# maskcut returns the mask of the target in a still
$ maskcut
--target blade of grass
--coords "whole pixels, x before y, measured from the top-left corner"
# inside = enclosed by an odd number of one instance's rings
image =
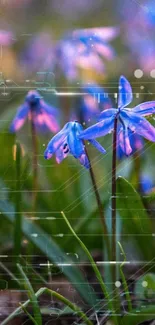
[[[35,275],[44,285],[48,285],[48,280],[47,282],[45,278],[44,280],[44,277],[40,274],[33,268],[31,264],[29,264],[27,265],[26,263],[26,267],[35,274]],[[25,261],[23,257],[21,256],[22,261],[25,263]]]
[[[5,325],[9,322],[15,317],[21,314],[22,313],[22,309],[21,306],[19,307],[15,310],[3,321],[2,321],[1,325]],[[38,298],[44,293],[46,288],[40,288],[35,294],[36,298]],[[25,307],[27,307],[31,301],[30,300],[29,298],[25,303],[21,304]]]
[[[20,272],[21,275],[23,279],[24,283],[23,283],[26,290],[27,290],[28,294],[29,297],[33,307],[34,318],[36,322],[38,325],[42,325],[42,317],[40,311],[40,309],[37,298],[35,295],[35,293],[31,284],[24,271],[23,270],[22,266],[19,264],[17,264],[17,267]]]
[[[24,307],[20,302],[19,304],[21,307],[23,311],[35,325],[39,325],[38,324],[32,316],[27,310],[26,307]]]
[[[138,309],[137,310],[133,310],[132,313],[128,313],[124,315],[120,321],[120,325],[137,325],[145,323],[143,322],[153,321],[155,318],[155,306],[149,306],[151,307],[146,307],[146,308],[142,310]]]
[[[98,268],[93,258],[85,245],[75,232],[72,227],[65,215],[63,211],[61,211],[61,213],[65,221],[73,235],[77,240],[82,248],[86,254],[89,260],[94,271],[102,289],[104,295],[107,300],[108,306],[111,311],[112,313],[113,311],[113,305],[111,300],[109,296],[109,294],[103,281],[102,277]],[[116,319],[114,315],[114,317],[117,325],[117,321]]]
[[[131,312],[132,312],[132,305],[129,291],[127,282],[123,271],[123,267],[126,261],[126,256],[122,246],[120,242],[118,240],[118,244],[119,246],[121,251],[124,258],[124,261],[121,263],[120,268],[120,272],[122,280],[122,285],[123,283],[124,290],[126,297],[126,298],[128,305],[128,311]]]
[[[93,325],[93,324],[82,310],[75,304],[74,304],[70,301],[60,294],[50,289],[46,288],[45,292],[49,294],[50,295],[51,295],[56,298],[60,301],[62,302],[74,311],[87,325]]]
[[[56,298],[67,306],[75,313],[88,325],[93,325],[93,324],[82,310],[75,304],[71,302],[63,296],[56,292],[52,290],[45,287],[43,288],[41,288],[34,294],[36,299],[44,293],[46,293],[50,295],[51,297],[51,295]],[[20,304],[20,306],[2,322],[1,325],[5,325],[11,320],[15,317],[17,316],[23,311],[27,313],[26,308],[31,301],[29,298],[24,304]],[[35,319],[35,324],[39,325],[40,324],[36,322],[36,320]]]
[[[48,259],[56,264],[62,263],[67,264],[63,270],[64,275],[66,275],[69,280],[81,295],[88,304],[92,306],[96,303],[97,298],[93,291],[91,287],[86,281],[83,275],[80,271],[75,265],[71,266],[71,259],[69,259],[65,253],[45,231],[44,231],[37,225],[26,219],[26,217],[22,217],[22,230],[26,237],[43,252]],[[9,201],[0,200],[0,210],[7,219],[14,223],[15,220],[15,212],[14,207]]]
[[[15,155],[14,160],[15,158],[16,172],[16,180],[15,199],[15,217],[14,236],[14,247],[15,263],[18,262],[19,255],[21,254],[21,247],[22,235],[21,224],[22,220],[21,211],[21,199],[22,201],[21,194],[21,147],[19,142],[17,140],[15,147]]]
[[[19,280],[6,266],[1,262],[0,263],[0,268],[2,268],[10,277],[11,278],[15,281],[20,285],[20,281]]]

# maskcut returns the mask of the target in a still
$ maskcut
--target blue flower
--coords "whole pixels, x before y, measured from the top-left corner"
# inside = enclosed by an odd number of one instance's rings
[[[81,102],[82,102],[80,107],[81,117],[82,117],[84,121],[88,122],[91,120],[97,120],[99,117],[101,110],[104,110],[112,107],[112,102],[108,96],[104,89],[96,84],[91,84],[90,86],[86,85],[85,84],[82,88],[85,94],[82,98]],[[129,134],[131,149],[132,147],[132,152],[136,152],[138,150],[142,150],[144,142],[141,136],[132,132],[129,129]],[[124,153],[121,148],[119,144],[119,138],[118,140],[117,155],[119,159],[123,159]]]
[[[114,129],[114,122],[116,118],[118,121],[118,127],[117,131],[119,144],[122,150],[127,156],[131,154],[132,148],[130,142],[130,133],[136,133],[141,136],[155,143],[155,128],[143,117],[151,115],[155,112],[155,101],[142,103],[132,109],[125,107],[131,103],[133,97],[132,90],[131,86],[127,79],[123,76],[121,76],[119,82],[119,87],[118,108],[113,108],[105,110],[100,114],[100,121],[96,124],[88,128],[81,133],[80,136],[81,139],[92,139],[100,137],[112,132]]]
[[[69,154],[73,155],[75,158],[79,160],[81,164],[87,168],[91,167],[90,166],[88,158],[83,140],[79,139],[79,136],[83,129],[82,125],[75,121],[73,122],[68,122],[59,133],[54,136],[48,144],[44,154],[45,159],[50,159],[55,153],[57,163],[61,163]],[[97,148],[101,153],[105,154],[106,152],[102,146],[97,142],[97,141],[93,140],[88,141]]]
[[[149,194],[154,191],[154,183],[151,175],[147,174],[143,172],[141,175],[140,179],[140,183],[141,191],[145,194]]]
[[[19,108],[15,117],[12,122],[10,127],[10,131],[14,133],[15,132],[19,130],[23,125],[27,118],[30,120],[33,119],[33,123],[35,124],[37,130],[40,131],[45,131],[49,130],[55,133],[59,131],[59,125],[57,120],[58,114],[57,109],[49,105],[45,102],[37,91],[33,90],[29,91],[25,99],[25,101]]]
[[[133,133],[129,128],[128,133],[128,134],[130,141],[130,145],[132,149],[132,153],[135,153],[137,151],[141,151],[143,149],[144,143],[143,138],[139,135],[135,133]],[[124,152],[119,144],[119,136],[117,140],[118,142],[117,151],[117,155],[118,159],[122,159],[125,155]],[[118,133],[119,135],[119,132]]]
[[[99,27],[101,28],[95,28],[76,30],[71,33],[67,35],[57,44],[56,48],[56,52],[57,62],[60,67],[67,78],[71,80],[78,78],[78,68],[90,69],[94,69],[100,73],[104,71],[104,64],[102,58],[103,57],[111,61],[114,57],[114,52],[112,48],[108,43],[108,42],[118,35],[118,28],[110,27],[105,28]]]

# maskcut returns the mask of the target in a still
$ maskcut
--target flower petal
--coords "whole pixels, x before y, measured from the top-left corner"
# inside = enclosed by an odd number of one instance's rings
[[[133,98],[132,89],[130,84],[128,80],[123,76],[121,76],[119,80],[119,93],[118,104],[118,108],[121,108],[126,106],[131,103],[131,102]]]
[[[120,116],[125,122],[132,131],[136,133],[153,142],[155,142],[155,128],[143,117],[138,115],[138,114],[130,112],[128,112],[130,111],[125,109],[121,111]]]
[[[54,133],[58,132],[59,128],[59,125],[55,117],[51,115],[49,115],[44,111],[40,111],[40,112],[35,114],[34,119],[35,124],[38,131],[45,132],[49,130]]]
[[[106,151],[101,145],[99,142],[93,139],[90,139],[89,142],[94,146],[103,154],[107,153],[106,152]]]
[[[42,99],[40,99],[40,107],[44,110],[45,110],[46,113],[53,116],[53,115],[57,117],[59,116],[59,112],[58,109],[48,104]]]
[[[114,50],[109,44],[105,43],[101,42],[103,43],[99,42],[101,43],[97,43],[93,45],[93,50],[97,52],[100,55],[104,57],[108,60],[109,60],[109,61],[113,59],[115,55],[115,51]]]
[[[94,125],[81,132],[82,133],[78,136],[82,139],[90,140],[91,139],[100,137],[112,132],[114,127],[114,116],[109,117],[111,118],[107,118],[103,120],[102,120]]]
[[[141,114],[139,115],[143,116],[148,116],[153,114],[154,112],[155,114],[155,101],[148,101],[150,102],[145,102],[138,105],[131,110],[135,113]]]
[[[55,155],[56,157],[56,161],[59,165],[69,154],[69,149],[67,143],[64,145],[64,144],[62,145],[56,150]]]
[[[143,139],[140,135],[133,132],[128,128],[128,136],[130,141],[130,145],[132,149],[132,153],[136,152],[138,150],[142,150],[144,143]],[[121,138],[122,136],[118,130],[118,147],[117,154],[119,159],[122,159],[124,154],[124,149],[123,151],[120,145]],[[120,138],[119,136],[120,134]]]
[[[29,110],[29,106],[30,105],[24,104],[20,106],[15,117],[12,122],[10,126],[10,132],[14,133],[15,132],[19,130],[23,125],[25,121],[28,116]]]
[[[85,54],[81,55],[77,55],[75,61],[76,65],[84,69],[94,69],[98,72],[100,73],[104,72],[104,65],[103,61],[96,53],[90,52],[86,55]]]
[[[46,159],[50,159],[53,155],[59,148],[61,145],[65,144],[64,142],[67,136],[67,133],[69,129],[69,123],[67,123],[62,130],[53,137],[48,144],[46,149],[44,153],[44,158]]]
[[[48,105],[42,98],[40,101],[41,110],[44,117],[44,122],[48,129],[54,133],[58,132],[60,128],[57,120],[58,118],[58,111],[55,107]]]
[[[131,154],[132,150],[129,137],[128,131],[126,127],[124,125],[121,129],[120,127],[120,130],[118,134],[118,144],[123,152],[124,152],[126,156],[129,156]]]
[[[73,129],[69,134],[67,140],[70,152],[75,158],[79,158],[85,151],[84,146],[84,144],[82,140],[78,138],[76,130],[76,126],[75,128],[75,132]]]
[[[100,113],[99,119],[100,121],[105,119],[108,118],[112,117],[113,115],[115,117],[118,112],[118,109],[114,109],[112,108],[110,109],[111,108],[104,110]]]
[[[105,91],[103,87],[101,87],[96,84],[91,84],[90,86],[86,85],[83,86],[82,89],[86,93],[84,96],[83,101],[85,105],[85,109],[86,108],[88,107],[89,111],[90,112],[98,114],[100,112],[99,108],[100,106],[102,110],[104,109],[108,109],[112,107],[112,104],[110,99]]]
[[[82,154],[78,159],[83,166],[88,169],[90,168],[90,163],[88,158],[86,154],[87,153],[82,153]]]
[[[98,27],[96,28],[91,28],[81,29],[73,31],[73,36],[78,38],[83,36],[88,37],[88,39],[94,35],[94,36],[99,37],[104,41],[109,41],[116,37],[118,35],[119,31],[119,29],[115,27]]]

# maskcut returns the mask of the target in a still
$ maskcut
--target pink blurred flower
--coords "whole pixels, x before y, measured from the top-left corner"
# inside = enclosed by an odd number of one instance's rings
[[[12,32],[4,30],[0,30],[0,45],[3,46],[8,46],[13,45],[11,44],[15,41],[14,34]]]

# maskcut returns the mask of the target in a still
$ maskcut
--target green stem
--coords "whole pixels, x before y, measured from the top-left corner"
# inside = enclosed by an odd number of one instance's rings
[[[39,306],[38,301],[36,297],[32,286],[24,271],[23,270],[22,266],[19,264],[17,264],[17,267],[19,270],[24,282],[23,284],[27,291],[31,302],[33,307],[34,317],[34,318],[38,325],[42,325],[42,319]]]
[[[116,159],[117,141],[117,119],[116,117],[114,123],[113,142],[113,148],[112,167],[112,251],[111,253],[112,257],[112,261],[116,262]],[[114,289],[115,291],[116,273],[116,264],[114,264],[112,268],[113,272],[112,271],[113,279]]]
[[[35,293],[35,297],[38,298],[44,293],[46,293],[50,295],[51,297],[51,295],[56,298],[62,302],[70,308],[88,325],[93,325],[93,323],[89,320],[87,316],[78,306],[74,304],[64,297],[58,293],[50,289],[43,287],[45,288],[41,288]],[[18,315],[21,314],[22,310],[26,311],[25,310],[25,309],[31,301],[29,298],[28,300],[19,307],[4,320],[1,324],[1,325],[5,325],[11,320]],[[39,324],[38,322],[37,324]]]
[[[135,152],[133,155],[134,164],[134,168],[135,182],[135,186],[140,194],[141,192],[140,180],[141,168],[140,159],[139,152]]]
[[[38,181],[38,158],[37,160],[38,151],[37,136],[36,129],[34,121],[33,112],[31,114],[31,125],[32,143],[32,154],[33,176],[33,184],[32,201],[32,208],[35,213],[36,210],[37,197]]]
[[[0,268],[2,268],[10,277],[12,279],[18,283],[18,285],[20,285],[20,281],[19,280],[6,266],[1,262],[0,263]]]
[[[82,310],[76,305],[71,302],[63,296],[56,292],[50,289],[46,288],[45,292],[51,295],[52,293],[52,296],[56,298],[62,302],[74,311],[85,323],[89,325],[93,325],[93,324]]]
[[[99,212],[101,223],[103,227],[104,238],[106,245],[108,256],[108,257],[110,261],[111,253],[110,248],[110,244],[108,230],[105,219],[103,207],[100,196],[99,192],[95,178],[95,177],[89,156],[85,145],[86,156],[87,155],[89,162],[90,166],[89,171],[93,187],[96,199]]]
[[[128,311],[131,312],[132,312],[132,304],[129,291],[127,282],[124,275],[123,268],[124,265],[126,261],[126,256],[122,246],[120,242],[118,242],[118,244],[123,255],[124,259],[124,260],[120,266],[120,272],[121,274],[122,282],[124,289],[124,293],[125,291],[126,298],[128,305]]]
[[[16,184],[15,203],[15,217],[14,236],[14,253],[16,261],[17,262],[21,253],[22,231],[22,224],[21,205],[22,198],[21,193],[21,147],[19,142],[16,142],[16,144],[15,151],[16,149],[15,155],[16,173]]]
[[[38,324],[29,312],[27,311],[25,306],[20,303],[19,304],[21,307],[23,311],[35,325],[39,325]]]
[[[111,311],[111,312],[115,311],[113,309],[113,305],[109,296],[109,294],[105,285],[103,281],[102,277],[98,268],[93,258],[85,245],[78,236],[73,229],[65,215],[63,211],[61,213],[64,219],[70,230],[74,236],[78,241],[80,245],[85,252],[89,260],[94,271],[102,289],[104,295],[107,301],[108,305],[108,307]]]
[[[21,306],[19,307],[12,312],[4,321],[2,321],[1,325],[5,325],[9,322],[15,317],[21,314],[22,310],[22,307]],[[35,297],[38,298],[45,292],[46,288],[41,288],[35,293]],[[22,304],[22,306],[27,307],[31,301],[29,298],[25,303]]]

